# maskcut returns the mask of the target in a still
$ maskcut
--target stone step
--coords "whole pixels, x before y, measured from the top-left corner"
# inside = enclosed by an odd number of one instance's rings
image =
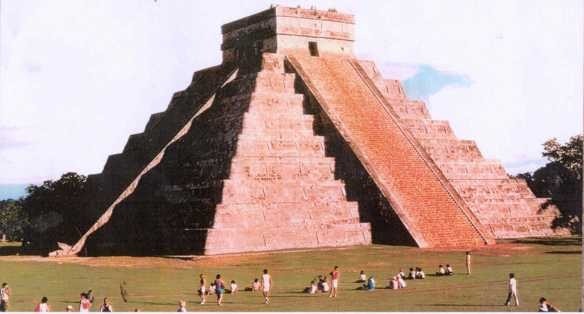
[[[300,156],[310,157],[319,156],[325,157],[324,142],[324,138],[319,136],[311,136],[311,137],[280,139],[265,140],[260,138],[252,139],[241,138],[237,143],[237,157],[256,157],[279,156],[283,157]]]
[[[225,180],[223,192],[223,204],[233,204],[257,202],[284,203],[290,202],[333,201],[342,201],[346,200],[346,196],[344,186],[340,181],[309,182],[295,181],[285,181],[283,180],[268,182],[245,180],[238,181],[232,180]]]
[[[341,202],[325,204],[329,206],[318,207],[313,204],[305,203],[283,203],[221,204],[217,205],[215,222],[214,226],[217,228],[249,228],[266,226],[287,228],[296,225],[315,226],[336,223],[340,224],[351,223],[359,223],[358,203]],[[241,219],[241,217],[246,217],[246,219]]]
[[[420,143],[435,162],[448,161],[479,161],[484,159],[475,142],[470,140],[444,139],[422,139],[424,138],[418,140]]]
[[[451,180],[478,179],[476,180],[485,179],[507,179],[508,177],[507,173],[500,163],[501,162],[490,160],[481,160],[472,162],[464,161],[441,161],[436,163],[444,175]]]
[[[390,100],[388,101],[391,107],[400,119],[431,119],[430,114],[424,102],[415,100]]]
[[[262,63],[261,67],[262,71],[271,71],[279,73],[283,73],[285,72],[284,65],[284,55],[280,54],[270,53],[263,53],[262,56]]]
[[[448,122],[449,121],[436,120],[422,119],[418,119],[402,118],[400,121],[405,125],[408,130],[417,138],[437,138],[456,139],[456,138]]]
[[[303,114],[299,115],[277,114],[279,113],[274,114],[269,117],[256,112],[246,112],[243,118],[243,128],[247,130],[248,129],[254,130],[255,129],[286,130],[313,131],[314,117],[311,115],[307,115]]]
[[[261,228],[249,230],[242,230],[238,228],[214,228],[208,230],[208,234],[205,255],[245,252],[307,248],[332,247],[356,245],[366,245],[371,243],[370,230],[370,225],[365,223],[350,223],[352,224],[332,225],[324,225],[317,228],[314,226],[304,226],[300,225],[289,228],[273,228],[269,226],[265,226]]]
[[[334,159],[330,158],[311,159],[298,161],[299,160],[289,160],[288,158],[280,159],[271,159],[253,158],[242,159],[241,158],[233,160],[230,175],[230,179],[239,180],[243,179],[265,181],[289,180],[316,181],[334,180],[334,174],[335,166]]]
[[[534,196],[524,180],[507,178],[505,179],[481,180],[450,180],[462,197],[466,197],[469,195],[490,195],[494,197],[517,198],[533,198]]]

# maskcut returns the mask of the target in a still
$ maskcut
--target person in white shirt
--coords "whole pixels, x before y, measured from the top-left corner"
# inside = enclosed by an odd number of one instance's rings
[[[272,286],[272,279],[270,275],[268,274],[268,270],[264,268],[263,272],[262,277],[261,287],[262,285],[262,292],[265,299],[265,304],[269,304],[269,299],[270,293]]]
[[[261,287],[261,284],[258,278],[255,278],[251,285],[252,291],[259,291]]]
[[[179,304],[179,306],[176,312],[188,312],[186,308],[186,302],[184,300],[180,300],[178,306]]]
[[[37,312],[48,312],[50,311],[50,307],[48,304],[48,298],[46,297],[42,297],[41,302],[35,307],[34,311]]]
[[[399,282],[397,278],[397,277],[394,276],[389,282],[388,288],[390,289],[394,289],[395,290],[399,289]]]
[[[11,293],[11,291],[7,283],[5,282],[1,285],[0,292],[0,312],[5,312],[8,310],[8,306]]]
[[[236,280],[232,280],[230,283],[230,293],[232,294],[236,294],[238,289],[238,287],[235,281]]]
[[[328,292],[330,291],[330,287],[326,276],[324,276],[324,278],[321,284],[322,286],[322,292]]]
[[[454,275],[453,268],[452,269],[451,265],[447,264],[446,267],[446,275],[448,275],[449,276]]]
[[[439,276],[444,276],[446,273],[446,271],[442,264],[441,265],[440,263],[438,272],[436,272],[436,275]]]
[[[510,273],[509,275],[508,288],[508,296],[505,305],[508,306],[511,304],[513,298],[515,302],[515,306],[519,306],[519,301],[517,291],[517,282],[514,273]]]
[[[199,278],[200,286],[198,293],[199,293],[200,297],[200,304],[205,304],[206,302],[206,279],[204,275],[205,274],[200,274]]]
[[[424,271],[420,268],[417,268],[416,273],[416,279],[425,279],[425,275]]]
[[[316,281],[312,280],[314,281],[311,281],[311,285],[310,287],[309,294],[316,294],[316,293],[318,290],[318,284],[317,286]]]
[[[360,271],[359,280],[356,282],[363,283],[367,281],[367,279],[366,275],[363,270]]]
[[[404,272],[403,273],[403,269],[400,269],[398,275],[399,277],[405,280],[406,278],[406,276]]]
[[[402,277],[398,275],[397,277],[396,275],[398,283],[398,288],[401,289],[406,288],[407,286],[406,281],[402,278],[404,277]]]

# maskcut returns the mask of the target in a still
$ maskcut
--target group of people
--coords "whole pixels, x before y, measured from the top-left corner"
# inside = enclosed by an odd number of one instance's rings
[[[224,294],[227,292],[232,294],[236,294],[238,290],[237,282],[233,279],[230,283],[229,289],[226,289],[225,283],[222,278],[221,274],[217,274],[214,281],[207,287],[207,281],[204,274],[200,274],[199,279],[199,288],[198,293],[201,299],[200,304],[205,304],[207,296],[214,294],[217,296],[217,305],[221,305],[223,300]],[[272,279],[267,269],[264,269],[261,277],[261,281],[257,278],[255,278],[251,285],[250,289],[245,290],[257,291],[261,290],[264,297],[264,303],[269,305],[269,298],[272,285]],[[179,303],[179,307],[178,312],[185,308],[181,305],[182,299]]]
[[[310,286],[304,288],[303,292],[311,294],[315,294],[318,292],[329,293],[329,297],[335,298],[337,295],[338,286],[340,278],[340,272],[338,266],[334,266],[333,270],[328,274],[331,277],[329,285],[328,275],[319,275],[314,279],[310,282]]]
[[[207,296],[213,294],[217,295],[217,305],[221,305],[226,292],[233,294],[237,294],[238,288],[235,280],[231,281],[228,290],[221,274],[217,274],[214,281],[207,286],[207,281],[204,274],[200,274],[198,291],[200,298],[200,304],[205,304]],[[337,265],[328,275],[319,275],[317,279],[312,280],[309,287],[304,288],[304,292],[311,294],[319,292],[328,292],[330,298],[336,298],[341,274]],[[412,280],[425,279],[425,274],[421,267],[411,267],[407,276],[401,268],[398,273],[390,279],[386,288],[391,289],[402,289],[407,287],[406,280]],[[269,304],[271,291],[273,287],[272,278],[267,269],[263,269],[260,279],[256,278],[251,282],[251,286],[244,289],[248,291],[261,291],[263,295],[265,304]],[[517,280],[514,273],[510,273],[508,283],[508,296],[504,305],[509,306],[513,300],[515,306],[519,306],[519,299],[517,291]],[[372,291],[376,289],[376,282],[373,275],[368,277],[362,269],[356,282],[363,284],[356,289]],[[89,312],[94,301],[92,290],[80,293],[79,312]],[[0,312],[7,312],[11,291],[7,283],[3,283],[0,289]],[[542,296],[539,300],[538,312],[559,312],[559,310],[551,304]],[[34,309],[35,312],[47,312],[51,310],[47,297],[43,296]],[[447,263],[445,268],[440,264],[436,276],[449,276],[454,274],[453,268]],[[98,312],[113,312],[113,307],[106,296]],[[177,312],[187,312],[185,300],[179,300]],[[470,256],[467,251],[467,274],[470,274]],[[73,306],[69,305],[65,308],[65,312],[73,312]],[[330,284],[328,279],[330,275]]]

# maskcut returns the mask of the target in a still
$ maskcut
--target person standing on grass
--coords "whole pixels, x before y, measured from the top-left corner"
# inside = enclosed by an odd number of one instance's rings
[[[217,274],[214,282],[215,288],[215,292],[217,296],[217,305],[222,305],[223,296],[225,291],[225,286],[224,282],[221,278],[221,274]]]
[[[35,312],[50,312],[50,307],[48,304],[48,298],[46,297],[42,297],[41,302],[35,306],[34,311]]]
[[[467,275],[470,275],[471,273],[471,253],[472,252],[468,251],[466,253],[466,267]]]
[[[334,268],[332,272],[330,273],[331,277],[331,288],[330,292],[329,297],[336,298],[337,294],[338,286],[340,278],[340,271],[338,270],[338,266],[334,266]]]
[[[113,308],[107,297],[105,299],[104,297],[103,304],[100,306],[99,311],[100,312],[113,312]]]
[[[261,285],[263,295],[265,300],[264,304],[269,304],[270,290],[271,292],[272,284],[272,279],[270,274],[269,274],[267,269],[264,269],[263,271]]]
[[[506,306],[509,306],[511,303],[512,298],[513,298],[515,302],[515,306],[519,306],[519,301],[517,291],[517,282],[514,273],[510,273],[509,275],[508,288],[508,295],[507,299],[505,303]]]
[[[92,304],[87,294],[85,293],[81,293],[80,296],[80,300],[79,311],[82,312],[90,312],[90,307],[91,309]]]
[[[184,300],[180,300],[178,305],[180,306],[178,307],[177,312],[188,312],[186,308],[186,302]]]
[[[199,293],[201,301],[200,304],[202,304],[202,305],[206,303],[206,279],[204,275],[205,274],[200,274],[200,284]]]
[[[0,292],[0,312],[6,312],[8,308],[9,304],[10,294],[11,296],[11,291],[7,283],[5,282],[1,285]]]

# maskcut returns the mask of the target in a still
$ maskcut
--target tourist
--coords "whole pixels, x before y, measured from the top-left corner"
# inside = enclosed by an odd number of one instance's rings
[[[315,280],[311,281],[311,285],[310,287],[309,294],[316,294],[317,290],[318,292],[318,287],[315,281],[313,281]]]
[[[92,305],[91,301],[89,299],[87,294],[85,293],[81,293],[80,296],[79,312],[89,312]]]
[[[88,300],[92,303],[94,303],[94,297],[92,291],[92,289],[90,289],[86,292],[86,296]]]
[[[334,266],[334,268],[332,272],[330,273],[331,277],[331,290],[329,296],[330,297],[335,298],[337,295],[338,286],[340,278],[340,272],[338,268],[340,268],[338,266]]]
[[[265,300],[264,301],[265,304],[269,304],[270,290],[271,292],[272,284],[272,279],[270,274],[269,274],[267,269],[264,269],[263,271],[261,284],[262,290],[263,295]]]
[[[211,295],[215,293],[216,287],[215,283],[213,282],[212,282],[209,287],[209,289],[208,294]]]
[[[508,288],[508,296],[505,305],[508,306],[511,304],[511,300],[514,299],[515,303],[515,306],[519,306],[519,301],[517,291],[517,282],[514,273],[510,273],[509,275]]]
[[[100,312],[113,312],[113,308],[107,297],[103,299],[103,304],[100,306],[99,311]]]
[[[387,288],[396,290],[399,289],[399,283],[397,279],[397,276],[394,276],[394,277],[390,279],[389,283]]]
[[[46,297],[42,297],[41,302],[35,306],[34,311],[35,312],[50,312],[50,307],[48,304],[48,298]]]
[[[238,288],[235,280],[232,280],[230,283],[230,294],[236,294]]]
[[[9,301],[11,294],[11,290],[7,283],[5,282],[1,285],[0,292],[0,312],[6,312],[8,309],[9,305]]]
[[[422,269],[422,268],[417,267],[416,269],[415,278],[418,279],[425,279],[425,274],[423,270]]]
[[[359,278],[357,282],[358,283],[363,283],[367,281],[367,278],[365,273],[362,269],[360,272]]]
[[[471,273],[471,253],[472,252],[468,251],[466,253],[466,265],[467,275],[470,275]]]
[[[330,291],[330,286],[327,279],[327,276],[324,276],[322,280],[321,287],[322,285],[322,292],[325,293]]]
[[[214,289],[217,296],[217,305],[222,305],[223,295],[225,291],[224,289],[225,285],[223,280],[221,279],[221,275],[219,274],[217,274],[214,283],[215,289]]]
[[[446,276],[447,274],[449,276],[454,275],[453,268],[448,264],[446,264]]]
[[[403,273],[403,269],[400,269],[398,275],[398,276],[404,280],[406,279],[406,276],[404,272]]]
[[[398,275],[397,277],[396,275],[398,283],[398,288],[401,289],[406,288],[407,286],[406,282],[405,281],[402,277]]]
[[[542,297],[539,299],[538,312],[560,312],[558,309],[548,302],[547,302],[546,298]]]
[[[446,275],[446,271],[444,267],[442,267],[444,266],[440,264],[439,267],[438,273],[437,271],[436,274],[438,276],[442,276]]]
[[[187,312],[186,306],[186,302],[184,300],[180,300],[178,306],[179,304],[179,306],[176,312]]]
[[[258,278],[255,278],[251,285],[252,291],[259,291],[261,287],[261,283],[260,283]]]
[[[367,291],[371,291],[375,290],[376,286],[376,282],[374,277],[372,274],[367,281],[367,282],[364,286],[364,287]]]
[[[416,271],[415,273],[414,268],[410,268],[409,270],[409,274],[407,278],[407,279],[412,280],[416,279]]]
[[[71,305],[67,305],[65,309],[65,312],[73,312],[73,306]]]
[[[322,275],[318,275],[317,280],[318,290],[322,292],[324,290],[323,283],[324,282],[326,281],[324,280]]]
[[[204,275],[205,274],[200,274],[199,279],[200,277],[200,287],[198,291],[200,298],[200,304],[205,304],[206,302],[206,279]]]

